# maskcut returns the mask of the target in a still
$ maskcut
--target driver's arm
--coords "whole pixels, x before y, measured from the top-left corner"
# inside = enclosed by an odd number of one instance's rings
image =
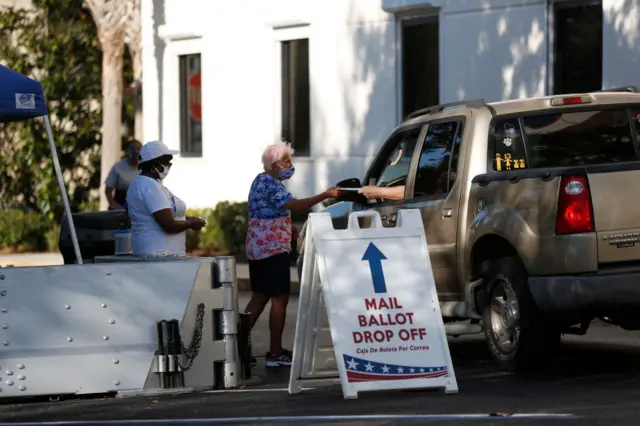
[[[363,195],[368,199],[376,199],[376,198],[392,200],[400,200],[404,199],[405,187],[404,185],[400,186],[388,187],[366,186],[362,188],[357,192]]]

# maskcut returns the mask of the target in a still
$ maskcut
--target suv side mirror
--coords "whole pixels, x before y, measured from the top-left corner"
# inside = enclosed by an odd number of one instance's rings
[[[354,191],[342,191],[336,200],[343,201],[354,202],[359,204],[366,205],[367,203],[367,198],[360,194]],[[362,184],[360,180],[356,178],[351,178],[340,181],[336,185],[336,187],[341,188],[361,188]]]

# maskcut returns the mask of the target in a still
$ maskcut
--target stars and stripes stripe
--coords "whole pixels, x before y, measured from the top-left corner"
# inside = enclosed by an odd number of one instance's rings
[[[345,354],[343,357],[348,380],[350,382],[358,382],[388,380],[403,380],[421,378],[431,378],[444,377],[448,376],[448,370],[447,366],[409,366],[375,362],[361,358]]]

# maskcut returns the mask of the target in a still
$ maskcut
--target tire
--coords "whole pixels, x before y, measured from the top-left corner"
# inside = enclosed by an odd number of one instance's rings
[[[516,372],[529,372],[549,368],[556,358],[560,346],[561,333],[558,327],[536,307],[527,285],[526,271],[517,257],[506,257],[492,260],[486,266],[482,315],[485,335],[491,354],[501,369]]]

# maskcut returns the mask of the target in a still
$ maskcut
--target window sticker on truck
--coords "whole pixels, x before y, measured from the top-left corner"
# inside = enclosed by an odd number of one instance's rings
[[[525,169],[525,159],[519,158],[513,159],[511,153],[505,153],[502,157],[500,153],[495,153],[495,163],[497,171],[509,171],[513,169]]]

